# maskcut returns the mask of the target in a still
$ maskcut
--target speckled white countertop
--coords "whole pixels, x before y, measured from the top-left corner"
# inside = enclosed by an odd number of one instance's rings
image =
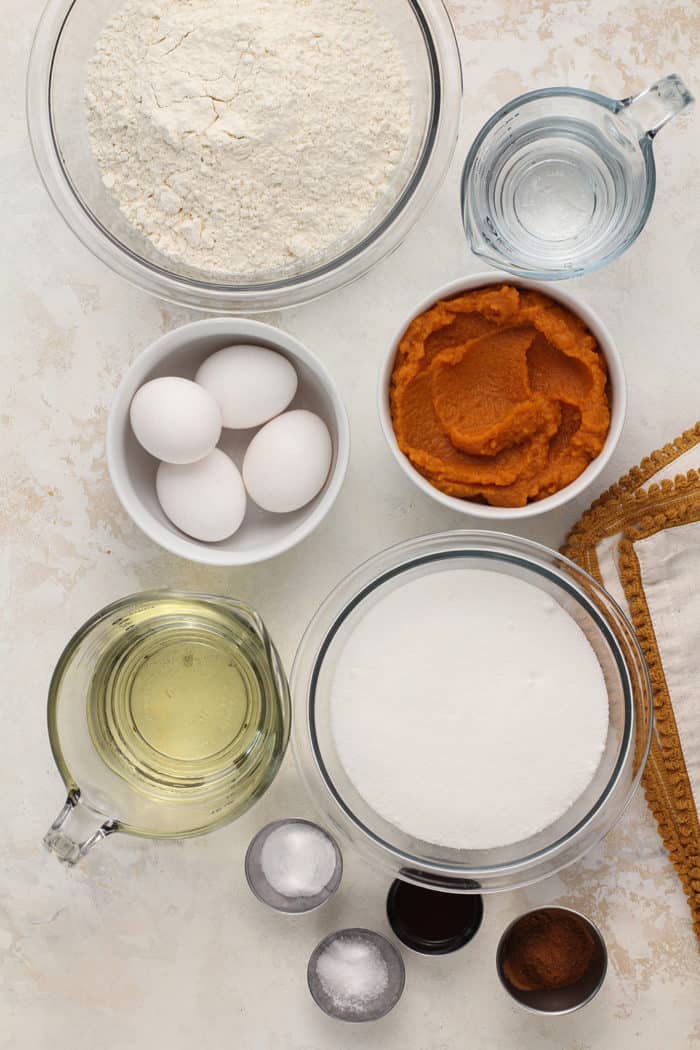
[[[496,107],[525,89],[560,83],[591,87],[614,96],[629,94],[669,71],[685,76],[696,93],[699,17],[694,1],[554,0],[451,0],[465,63],[463,138],[445,187],[401,250],[356,285],[307,307],[268,317],[302,339],[327,362],[345,394],[353,432],[352,464],[344,490],[328,520],[308,542],[269,564],[243,571],[216,571],[170,558],[142,536],[125,516],[111,490],[103,457],[103,429],[112,391],[129,362],[153,337],[191,317],[129,287],[91,258],[57,217],[33,168],[24,125],[23,78],[30,40],[43,0],[4,0],[0,77],[2,232],[2,544],[2,838],[0,852],[0,1049],[5,1050],[181,1050],[235,1047],[239,1050],[511,1050],[514,1046],[545,1050],[683,1050],[700,1045],[700,959],[681,890],[640,794],[606,842],[563,875],[528,891],[487,898],[484,927],[469,949],[437,961],[407,957],[407,991],[397,1011],[378,1024],[356,1028],[328,1021],[313,1005],[305,989],[305,961],[321,935],[344,924],[384,929],[385,881],[347,856],[347,874],[337,899],[312,917],[284,920],[256,904],[244,885],[242,853],[255,830],[273,817],[310,813],[290,757],[269,795],[240,822],[206,838],[164,846],[115,835],[76,870],[65,871],[39,844],[63,800],[63,787],[51,759],[45,727],[45,695],[51,668],[69,634],[93,611],[127,592],[168,584],[239,595],[261,610],[289,667],[303,626],[327,591],[361,559],[400,539],[471,523],[418,495],[394,464],[382,440],[374,408],[376,368],[388,338],[414,303],[446,280],[481,269],[462,241],[457,202],[458,170],[473,133]],[[700,417],[700,225],[700,112],[665,129],[657,141],[658,195],[651,221],[636,246],[610,269],[576,283],[575,288],[605,320],[624,355],[630,386],[629,418],[619,449],[598,488]],[[543,1021],[519,1011],[500,990],[493,965],[494,947],[506,921],[529,904],[555,900],[580,907],[600,923],[610,947],[610,974],[598,999],[573,1017]],[[584,502],[523,528],[522,533],[558,546]]]

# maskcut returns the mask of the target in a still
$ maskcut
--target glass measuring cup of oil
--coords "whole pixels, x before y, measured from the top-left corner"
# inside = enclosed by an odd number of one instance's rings
[[[154,838],[180,838],[206,833],[235,819],[262,795],[278,771],[288,743],[291,716],[287,682],[277,653],[260,617],[247,605],[227,598],[163,590],[128,596],[105,608],[86,623],[68,643],[53,673],[48,696],[48,729],[54,758],[68,791],[66,803],[44,839],[46,847],[71,866],[108,835],[118,831]]]
[[[648,220],[655,193],[655,168],[652,145],[658,131],[695,100],[680,78],[673,73],[635,96],[617,101],[587,90],[562,87],[534,91],[520,96],[501,108],[480,130],[467,157],[462,181],[462,207],[465,229],[473,251],[493,265],[519,275],[540,279],[563,279],[581,275],[613,261],[633,243]]]

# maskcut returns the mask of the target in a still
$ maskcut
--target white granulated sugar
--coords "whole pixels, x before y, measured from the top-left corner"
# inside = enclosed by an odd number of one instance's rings
[[[608,725],[607,691],[600,665],[582,630],[555,600],[527,582],[490,571],[451,569],[408,581],[378,601],[351,632],[339,658],[332,683],[331,726],[340,759],[357,790],[376,812],[406,833],[432,843],[460,849],[490,848],[517,842],[549,826],[565,813],[591,782],[604,751]]]
[[[270,832],[263,844],[260,857],[261,869],[269,885],[278,893],[286,897],[313,897],[321,893],[330,882],[336,870],[337,858],[333,843],[318,829],[306,825],[284,824]]]
[[[85,94],[91,143],[104,183],[131,224],[166,256],[204,271],[249,277],[322,260],[367,224],[375,207],[397,195],[405,179],[412,112],[410,80],[399,43],[385,27],[372,0],[131,0],[105,25],[88,66]]]
[[[315,966],[321,986],[336,1008],[342,1009],[366,1007],[384,993],[389,981],[388,965],[376,945],[358,937],[342,936],[333,940],[320,955]]]

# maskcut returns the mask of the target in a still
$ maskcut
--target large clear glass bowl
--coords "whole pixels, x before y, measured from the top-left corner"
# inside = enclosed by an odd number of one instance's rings
[[[640,781],[650,745],[653,721],[652,694],[647,668],[633,629],[618,605],[590,576],[564,557],[536,543],[492,532],[458,531],[411,540],[376,555],[341,582],[321,606],[302,639],[292,673],[293,747],[303,780],[328,826],[386,876],[463,892],[487,892],[517,888],[545,878],[577,860],[611,829],[624,811]],[[448,569],[458,569],[466,574],[476,569],[506,574],[528,582],[551,595],[578,623],[596,654],[606,681],[609,705],[609,727],[605,749],[598,770],[586,791],[557,822],[532,837],[509,846],[480,850],[455,850],[412,838],[381,817],[364,800],[347,775],[338,754],[331,729],[330,704],[333,673],[346,639],[369,608],[387,593],[411,579]],[[425,769],[415,769],[429,791]]]
[[[356,279],[400,244],[414,224],[443,179],[454,150],[459,127],[462,89],[461,66],[454,30],[442,0],[377,0],[383,21],[394,32],[404,52],[411,79],[414,108],[412,136],[408,156],[391,194],[352,238],[336,248],[335,253],[303,271],[271,273],[245,282],[234,275],[214,275],[182,265],[163,255],[127,221],[104,186],[90,146],[83,95],[87,64],[104,23],[122,6],[123,0],[49,0],[36,31],[27,78],[27,111],[30,137],[36,162],[48,192],[70,228],[95,255],[123,277],[161,298],[203,310],[242,312],[277,309],[304,302]]]

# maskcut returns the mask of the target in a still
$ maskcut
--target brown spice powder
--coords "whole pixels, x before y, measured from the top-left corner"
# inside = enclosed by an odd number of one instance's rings
[[[505,977],[516,989],[527,992],[532,991],[557,989],[573,985],[585,975],[592,961],[595,949],[595,941],[587,925],[576,915],[565,912],[539,911],[524,917],[513,929],[506,943],[502,966]]]

